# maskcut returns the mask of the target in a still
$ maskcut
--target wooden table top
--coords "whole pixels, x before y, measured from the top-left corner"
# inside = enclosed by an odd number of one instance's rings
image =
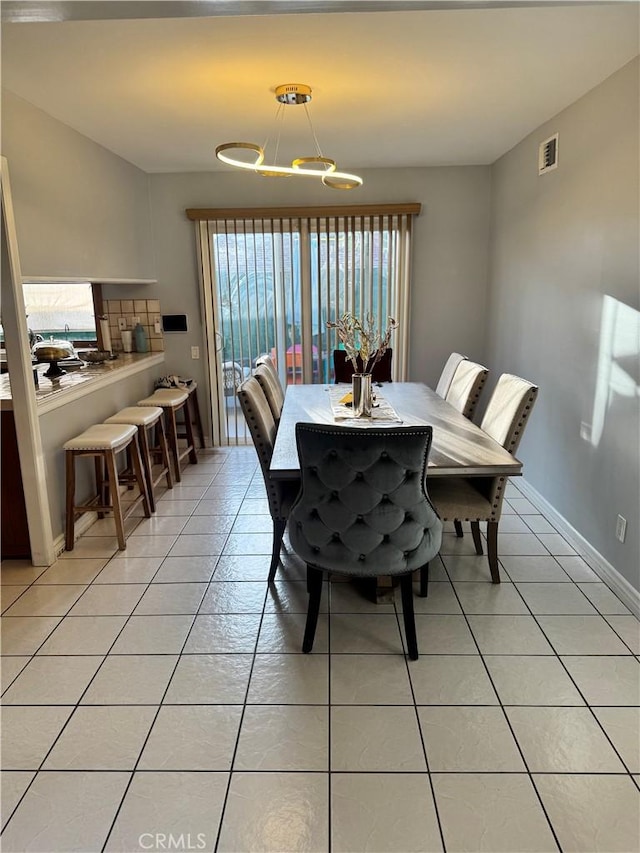
[[[522,463],[428,387],[420,383],[388,383],[376,389],[394,408],[404,425],[427,424],[433,426],[433,437],[428,469],[429,476],[512,476],[521,474]],[[270,468],[271,476],[278,479],[289,479],[300,475],[295,436],[295,426],[298,421],[339,425],[333,416],[328,389],[336,386],[316,385],[288,385]]]

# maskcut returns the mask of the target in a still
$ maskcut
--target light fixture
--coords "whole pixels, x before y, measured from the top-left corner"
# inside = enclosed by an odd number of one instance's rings
[[[323,156],[315,133],[307,105],[311,98],[311,87],[304,84],[284,84],[276,87],[275,94],[278,104],[275,119],[278,129],[273,164],[265,163],[266,149],[270,141],[268,137],[263,146],[246,142],[232,142],[219,145],[215,148],[216,157],[225,164],[251,171],[266,177],[281,177],[298,176],[319,178],[325,186],[336,189],[353,189],[362,185],[363,181],[359,176],[337,170],[335,161]],[[291,166],[282,166],[276,165],[285,107],[303,105],[316,151],[316,155],[296,158],[292,161]],[[239,152],[230,157],[229,151],[248,151],[255,155],[255,159],[239,160]]]

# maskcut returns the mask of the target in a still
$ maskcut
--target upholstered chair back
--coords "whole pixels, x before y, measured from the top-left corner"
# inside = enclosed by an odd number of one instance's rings
[[[279,422],[284,402],[284,395],[279,381],[276,374],[265,364],[260,364],[255,370],[254,375],[261,387],[268,401],[276,426],[280,423]]]
[[[472,419],[479,398],[486,381],[489,371],[484,366],[466,359],[460,362],[455,372],[445,399],[467,418]]]
[[[270,372],[274,381],[280,388],[283,398],[284,396],[284,391],[275,365],[273,360],[269,354],[265,353],[258,357],[255,363],[256,367],[263,366]]]
[[[353,363],[348,358],[345,350],[337,349],[333,351],[334,377],[336,383],[350,383],[354,372]],[[372,369],[372,380],[376,382],[392,382],[392,348],[388,348]],[[362,360],[358,354],[357,360],[359,372],[364,369]]]
[[[435,390],[438,395],[444,399],[446,396],[452,381],[454,375],[460,363],[468,358],[456,352],[452,352],[447,361],[443,369]]]
[[[279,481],[271,479],[269,469],[272,456],[276,433],[276,426],[270,406],[259,382],[255,377],[248,377],[237,390],[237,396],[257,453],[266,487],[270,511],[272,518],[286,518],[289,506],[284,505],[285,491],[283,487],[287,481]]]
[[[499,378],[488,404],[480,426],[484,431],[513,455],[517,452],[525,427],[538,395],[538,387],[526,380],[510,374],[503,374]],[[499,477],[491,479],[487,497],[491,500],[495,518],[499,518],[507,478]]]
[[[424,566],[439,552],[442,524],[428,498],[425,488],[426,469],[432,434],[430,426],[361,429],[328,425],[297,423],[296,437],[302,482],[302,488],[291,510],[289,522],[289,535],[292,548],[309,566],[354,576],[401,575]]]

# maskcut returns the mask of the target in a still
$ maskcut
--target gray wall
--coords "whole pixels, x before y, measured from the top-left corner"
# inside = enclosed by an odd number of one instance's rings
[[[639,332],[639,63],[635,60],[541,127],[493,165],[492,240],[487,341],[488,361],[494,377],[504,371],[523,375],[540,385],[540,394],[519,454],[524,462],[524,477],[631,583],[639,589],[639,416],[638,405],[640,337]],[[559,131],[559,168],[537,177],[537,144]],[[629,520],[624,545],[614,538],[617,513]],[[609,356],[609,339],[613,344],[613,358]]]
[[[348,193],[332,191],[304,180],[273,181],[232,171],[205,173],[151,175],[150,181],[153,234],[158,270],[158,293],[163,313],[188,313],[189,333],[164,335],[168,371],[204,381],[203,362],[191,361],[190,346],[202,344],[194,224],[186,218],[185,208],[409,202],[422,202],[422,214],[415,219],[414,234],[410,378],[434,384],[451,349],[459,350],[478,360],[484,357],[484,328],[489,238],[490,167],[453,167],[443,168],[369,170],[362,172],[365,183],[360,190]]]
[[[12,188],[19,248],[23,275],[44,276],[79,276],[113,278],[155,278],[155,269],[152,249],[147,175],[121,158],[4,89],[2,95],[2,154],[7,158]]]

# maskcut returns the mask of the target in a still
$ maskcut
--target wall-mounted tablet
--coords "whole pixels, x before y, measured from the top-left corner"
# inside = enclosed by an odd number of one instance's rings
[[[162,315],[162,324],[164,332],[187,332],[187,314],[172,314],[170,315]]]

